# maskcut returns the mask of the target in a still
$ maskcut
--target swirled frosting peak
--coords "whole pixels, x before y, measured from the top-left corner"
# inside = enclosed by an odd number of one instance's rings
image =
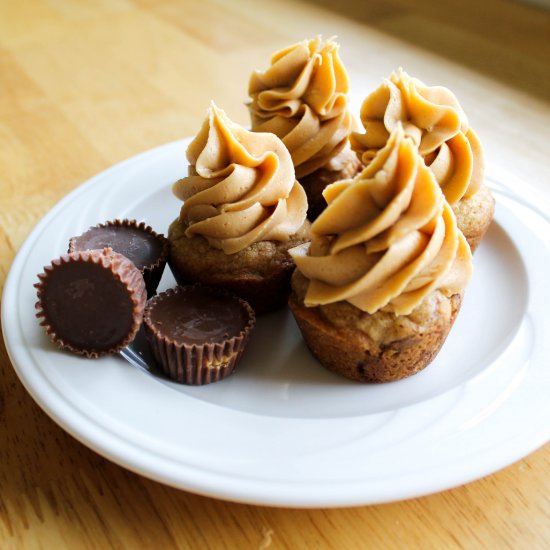
[[[305,306],[315,306],[341,301],[346,301],[369,314],[382,309],[401,315],[409,314],[431,291],[439,290],[448,296],[462,291],[471,276],[471,251],[461,231],[457,229],[455,217],[431,171],[426,167],[410,139],[406,138],[401,124],[397,124],[388,141],[364,171],[353,179],[337,182],[327,187],[324,193],[328,206],[312,226],[312,244],[293,248],[290,252],[299,270],[309,281],[305,299]]]
[[[187,158],[190,165],[188,175],[174,184],[173,193],[185,202],[180,213],[180,220],[188,226],[186,232],[187,236],[200,235],[207,239],[211,246],[222,250],[227,254],[233,254],[249,246],[255,242],[268,240],[285,241],[301,227],[305,219],[307,207],[307,199],[301,186],[295,179],[294,170],[289,153],[279,138],[272,134],[251,132],[231,121],[223,111],[212,104],[200,131],[187,149]]]
[[[344,149],[353,125],[353,120],[348,108],[348,76],[338,54],[339,45],[333,40],[322,41],[319,37],[292,45],[274,54],[269,68],[263,72],[255,71],[249,80],[249,94],[253,101],[249,104],[253,131],[272,132],[281,138],[289,150],[296,169],[296,177],[301,178],[326,165]]]
[[[476,134],[469,126],[467,118],[456,97],[449,89],[439,86],[428,86],[400,69],[387,78],[380,87],[366,97],[361,108],[361,121],[365,129],[365,133],[353,133],[350,138],[351,146],[365,165],[372,161],[376,154],[386,143],[391,132],[395,129],[397,124],[402,124],[405,133],[413,142],[436,177],[449,203],[453,204],[465,196],[470,196],[478,190],[482,180],[484,164],[482,147]]]

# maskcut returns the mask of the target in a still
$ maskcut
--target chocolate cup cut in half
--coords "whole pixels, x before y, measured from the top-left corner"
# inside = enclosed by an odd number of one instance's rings
[[[127,257],[142,273],[149,297],[154,295],[162,276],[168,258],[169,246],[168,240],[161,234],[156,233],[152,228],[144,223],[126,219],[122,220],[118,219],[94,226],[79,236],[71,238],[69,244],[69,253],[80,250],[111,248],[115,251]]]
[[[255,324],[255,312],[247,302],[236,296],[222,290],[197,284],[170,289],[149,300],[144,313],[144,327],[152,353],[166,375],[173,381],[189,385],[202,385],[218,381],[230,375],[234,370],[244,350],[250,333]]]
[[[141,324],[146,300],[146,288],[141,272],[124,256],[108,248],[102,250],[78,251],[66,254],[55,260],[38,275],[39,281],[36,285],[38,300],[36,304],[37,315],[51,340],[63,349],[92,358],[116,353],[132,341]]]

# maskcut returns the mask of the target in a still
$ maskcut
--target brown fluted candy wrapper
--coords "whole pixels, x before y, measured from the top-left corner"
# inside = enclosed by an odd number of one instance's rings
[[[167,290],[148,301],[144,315],[144,325],[148,341],[155,358],[167,376],[177,382],[190,385],[202,385],[218,381],[230,375],[234,370],[244,350],[250,333],[255,324],[255,315],[253,309],[247,302],[236,296],[221,290],[201,285],[189,285]]]
[[[36,285],[38,300],[36,304],[37,316],[51,340],[63,349],[92,358],[115,353],[130,343],[141,325],[146,299],[146,287],[141,273],[129,259],[109,248],[101,250],[76,251],[66,254],[55,260],[38,275],[39,281]]]
[[[144,223],[126,219],[122,220],[116,219],[92,227],[79,236],[71,238],[69,244],[69,253],[79,250],[111,248],[116,252],[122,254],[135,264],[142,273],[149,297],[154,295],[162,276],[168,256],[169,246],[168,240],[161,234],[156,233],[152,228]]]

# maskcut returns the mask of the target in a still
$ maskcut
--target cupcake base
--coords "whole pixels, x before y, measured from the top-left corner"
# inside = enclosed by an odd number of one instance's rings
[[[309,225],[307,221],[298,232],[285,242],[271,241],[258,242],[235,254],[227,255],[221,250],[211,247],[206,239],[201,236],[186,237],[185,232],[187,227],[177,219],[170,226],[168,236],[170,247],[169,265],[179,285],[198,282],[207,285],[225,289],[239,296],[248,302],[258,314],[274,310],[286,304],[290,290],[290,278],[295,266],[287,251],[291,248],[307,241],[309,237]]]
[[[324,367],[344,377],[361,382],[386,382],[399,380],[415,374],[426,367],[435,357],[441,348],[453,324],[460,307],[462,295],[456,294],[448,298],[438,291],[431,294],[408,316],[399,316],[392,313],[379,311],[371,315],[365,313],[345,301],[324,306],[306,307],[302,301],[305,291],[303,276],[297,272],[293,279],[293,291],[290,297],[289,305],[309,349]]]
[[[454,212],[457,220],[457,226],[463,233],[473,253],[486,233],[493,219],[495,205],[495,201],[488,186],[484,182],[473,196],[463,198],[452,206]]]

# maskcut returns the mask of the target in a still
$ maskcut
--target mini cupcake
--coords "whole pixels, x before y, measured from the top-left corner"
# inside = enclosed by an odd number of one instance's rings
[[[258,314],[285,305],[290,291],[290,277],[295,266],[287,250],[309,239],[309,223],[306,219],[307,200],[301,185],[296,181],[290,155],[281,140],[272,134],[250,132],[231,121],[223,111],[212,105],[200,132],[188,147],[189,175],[175,183],[173,190],[175,195],[184,201],[179,217],[171,224],[168,234],[170,245],[169,264],[179,284],[197,282],[226,289],[240,296],[251,304]]]
[[[398,124],[402,124],[406,136],[412,140],[426,164],[434,174],[457,218],[458,227],[462,230],[472,250],[476,248],[492,221],[494,210],[494,200],[488,187],[483,180],[484,165],[483,150],[477,135],[469,125],[467,118],[454,94],[445,87],[436,86],[430,87],[399,69],[376,90],[364,99],[361,110],[361,120],[366,133],[353,133],[350,139],[352,147],[364,165],[368,165],[380,149],[384,147],[391,133]]]
[[[121,220],[117,219],[93,226],[81,235],[70,239],[69,248],[69,254],[78,250],[99,249],[109,247],[128,258],[141,272],[145,281],[149,298],[155,294],[166,264],[168,255],[168,241],[162,234],[158,234],[149,226],[143,222],[139,223],[135,220]]]
[[[339,45],[332,39],[322,42],[320,36],[285,48],[272,56],[270,67],[263,72],[255,71],[249,80],[249,89],[252,130],[258,132],[272,132],[282,139],[289,151],[296,170],[296,176],[304,188],[308,198],[308,217],[313,221],[326,206],[322,192],[326,185],[338,180],[353,177],[361,167],[349,146],[349,135],[355,123],[348,108],[348,76],[338,54]]]
[[[154,356],[167,376],[177,382],[190,385],[200,385],[218,381],[233,373],[246,345],[250,333],[255,324],[255,314],[249,304],[243,300],[219,289],[210,288],[199,285],[192,285],[168,290],[149,300],[144,313],[144,325],[148,341]]]
[[[311,227],[312,243],[289,251],[298,266],[291,283],[293,289],[289,304],[309,348],[325,367],[350,379],[366,382],[381,382],[397,380],[415,373],[427,366],[439,351],[454,321],[460,305],[464,288],[471,275],[471,251],[463,235],[457,227],[455,217],[431,171],[427,168],[410,139],[405,138],[402,127],[398,124],[384,147],[357,178],[335,183],[326,188],[324,195],[329,205]]]
[[[36,285],[38,300],[36,304],[37,315],[51,340],[63,349],[92,358],[116,353],[132,341],[141,324],[146,298],[146,289],[142,275],[132,262],[122,255],[107,248],[103,250],[77,251],[61,256],[44,269]]]

